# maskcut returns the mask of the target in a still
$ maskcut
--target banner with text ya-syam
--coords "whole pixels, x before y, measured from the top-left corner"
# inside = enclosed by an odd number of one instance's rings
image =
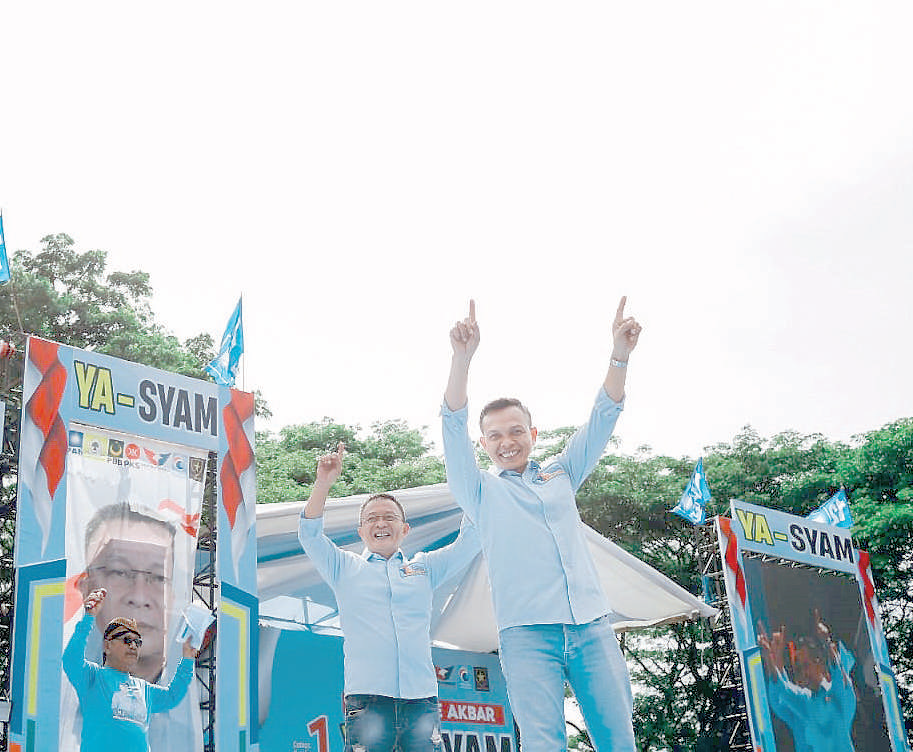
[[[834,750],[862,752],[908,751],[895,678],[889,660],[867,553],[854,547],[850,531],[733,499],[730,517],[715,518],[735,641],[742,668],[746,705],[754,748],[760,752],[790,752],[794,750]]]
[[[91,589],[104,588],[108,594],[88,633],[85,646],[77,645],[83,660],[101,664],[102,631],[110,619],[120,616],[135,619],[144,638],[134,675],[149,682],[168,685],[182,657],[176,637],[182,626],[182,610],[191,601],[197,538],[200,529],[207,460],[215,460],[220,506],[225,504],[222,477],[230,483],[231,518],[245,528],[241,535],[220,508],[228,566],[220,558],[218,572],[237,602],[255,603],[256,571],[250,563],[256,546],[252,521],[256,498],[255,483],[237,488],[239,436],[252,445],[252,415],[239,425],[236,406],[250,395],[202,381],[34,338],[28,341],[23,387],[16,553],[17,590],[11,695],[10,748],[15,752],[80,749],[83,714],[80,699],[61,665],[62,654],[83,618],[82,600]],[[196,680],[179,705],[169,711],[149,716],[147,734],[152,752],[197,752],[204,743]],[[217,659],[224,652],[229,674],[252,677],[247,640],[240,646],[236,629],[227,629],[217,642]],[[257,736],[237,727],[237,712],[232,712],[224,749],[234,749],[229,740],[243,738],[249,750]],[[145,726],[145,713],[125,702],[124,715]],[[216,717],[216,736],[224,723]],[[219,602],[220,624],[226,610]]]

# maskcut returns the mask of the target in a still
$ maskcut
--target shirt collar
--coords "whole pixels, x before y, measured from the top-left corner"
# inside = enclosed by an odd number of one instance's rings
[[[377,560],[382,561],[389,561],[379,554],[371,552],[366,546],[361,556],[368,561],[373,561]],[[405,557],[401,549],[399,549],[389,558],[394,559],[398,557],[405,562]]]
[[[518,475],[522,475],[523,473],[517,471],[506,469],[502,469],[493,463],[488,469],[489,473],[496,476],[500,476],[506,473],[515,473]],[[523,472],[529,470],[538,471],[540,468],[539,463],[533,460],[529,460],[527,466]]]

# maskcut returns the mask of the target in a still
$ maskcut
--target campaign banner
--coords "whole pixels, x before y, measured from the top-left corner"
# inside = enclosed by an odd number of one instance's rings
[[[718,517],[716,523],[736,647],[739,654],[752,738],[756,749],[764,752],[821,749],[868,751],[883,750],[908,751],[893,677],[888,662],[865,552],[855,548],[847,530],[735,500],[731,502],[732,518]]]
[[[260,743],[262,749],[308,752],[343,752],[345,744],[343,698],[343,654],[342,637],[298,629],[283,629],[261,625],[259,645],[259,707]],[[512,715],[508,702],[506,688],[497,656],[433,647],[432,655],[438,679],[438,693],[441,715],[441,733],[444,752],[515,752],[517,748]]]
[[[116,616],[136,619],[143,641],[134,675],[151,683],[168,685],[182,657],[182,647],[176,638],[182,627],[181,611],[191,600],[197,534],[200,524],[207,452],[197,449],[75,423],[68,429],[66,557],[67,563],[63,647],[68,643],[82,614],[82,600],[97,587],[108,591],[87,642],[84,658],[102,664],[102,638],[106,624]],[[192,752],[202,748],[202,724],[197,687],[195,681],[177,708],[151,716],[147,733],[151,751]],[[68,678],[62,677],[59,750],[78,750],[83,719],[78,698]]]
[[[731,502],[733,524],[738,534],[740,549],[747,551],[790,560],[816,567],[822,567],[848,573],[855,573],[858,558],[849,530],[736,500]]]
[[[32,337],[26,347],[21,421],[16,548],[17,594],[11,689],[13,705],[9,728],[10,750],[77,750],[80,745],[82,706],[61,665],[62,655],[83,615],[82,601],[92,589],[104,587],[108,594],[88,633],[83,660],[101,662],[103,626],[114,616],[136,619],[143,638],[135,675],[149,682],[168,684],[181,658],[181,611],[191,601],[197,538],[200,529],[207,462],[211,457],[224,466],[231,463],[231,434],[236,422],[226,425],[226,409],[243,394],[195,379]],[[150,718],[147,733],[152,752],[197,752],[203,743],[196,679],[178,707]],[[239,564],[228,569],[231,582],[244,582],[235,600],[255,601],[256,577],[247,535],[238,538],[233,555]],[[234,657],[235,671],[250,675],[249,641],[240,647],[237,632],[219,636],[217,651]],[[133,700],[125,697],[117,712],[141,722],[142,712]],[[255,504],[256,489],[249,476],[243,479],[243,504]],[[216,478],[219,501],[223,504],[222,480],[232,474],[225,472]],[[243,426],[244,435],[252,435],[252,415]],[[244,749],[256,748],[247,737]]]
[[[223,386],[218,388],[220,433],[217,466],[219,504],[217,512],[218,545],[217,550],[217,573],[220,584],[216,652],[219,679],[216,683],[217,722],[215,732],[215,747],[222,752],[246,752],[258,749],[258,671],[256,646],[258,631],[256,512],[256,464],[254,458],[254,395]]]
[[[434,648],[432,652],[438,679],[442,721],[442,733],[445,752],[512,752],[517,749],[513,718],[509,705],[505,683],[497,655]]]
[[[21,418],[16,558],[17,566],[65,557],[68,430],[73,423],[121,432],[127,435],[210,451],[219,451],[222,426],[220,416],[221,394],[214,384],[32,337],[27,342],[23,378],[23,406]]]

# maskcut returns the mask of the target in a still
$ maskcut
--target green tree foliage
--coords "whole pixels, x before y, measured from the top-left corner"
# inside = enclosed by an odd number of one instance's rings
[[[870,553],[876,589],[882,608],[882,617],[894,670],[897,674],[908,733],[913,732],[913,502],[913,419],[906,418],[863,435],[859,444],[840,458],[837,471],[851,498],[855,522],[853,533],[860,547]]]
[[[23,250],[14,253],[10,261],[12,279],[0,299],[0,333],[7,337],[21,329],[25,334],[34,334],[54,341],[195,377],[207,378],[202,368],[214,355],[214,344],[211,335],[201,334],[182,343],[155,320],[149,304],[152,294],[148,272],[106,272],[107,254],[102,250],[76,251],[74,239],[64,233],[43,237],[41,251],[34,253]]]
[[[345,443],[347,452],[342,474],[331,490],[332,495],[339,496],[415,487],[443,482],[445,478],[442,460],[430,454],[431,445],[425,441],[420,430],[409,428],[403,420],[372,423],[369,434],[363,436],[359,427],[335,423],[328,417],[321,421],[284,427],[277,436],[258,432],[256,452],[259,502],[293,501],[307,499],[314,481],[317,458],[335,449],[340,441]]]

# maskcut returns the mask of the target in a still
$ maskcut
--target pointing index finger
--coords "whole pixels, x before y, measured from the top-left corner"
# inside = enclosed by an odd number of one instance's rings
[[[474,299],[470,299],[469,308],[469,322],[473,325],[476,321],[475,308],[475,303]]]
[[[626,296],[622,296],[619,303],[616,313],[615,320],[616,324],[620,323],[624,318],[624,308],[626,304]]]

